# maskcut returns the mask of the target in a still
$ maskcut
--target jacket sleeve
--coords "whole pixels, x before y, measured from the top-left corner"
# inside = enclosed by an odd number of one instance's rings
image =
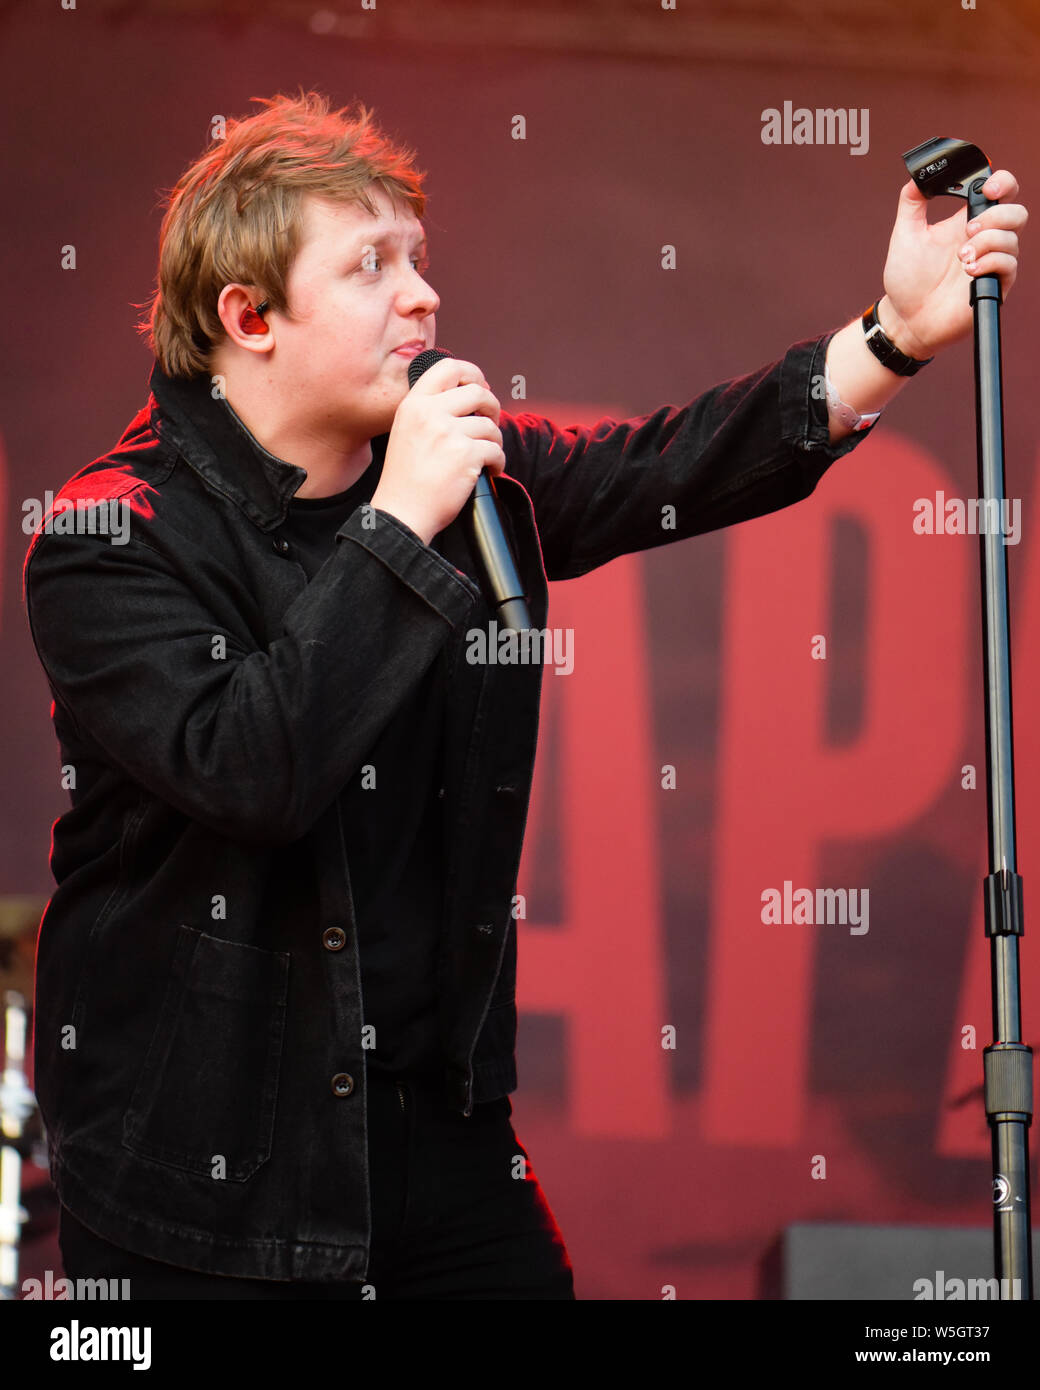
[[[561,426],[534,414],[501,415],[508,473],[522,483],[531,498],[549,580],[575,578],[621,555],[660,546],[781,509],[810,495],[829,465],[855,448],[874,426],[830,444],[828,412],[822,386],[827,347],[833,332],[792,345],[781,359],[750,374],[718,384],[683,407],[665,404],[651,414],[619,422],[607,417],[592,426]]]
[[[115,546],[98,535],[37,533],[25,564],[25,598],[32,638],[54,695],[82,739],[151,793],[225,837],[270,844],[291,842],[304,834],[360,767],[377,737],[438,655],[450,631],[464,621],[480,590],[394,516],[376,510],[376,526],[365,528],[360,507],[337,532],[335,552],[284,612],[281,634],[261,650],[241,618],[244,596],[214,582],[211,558],[174,545],[155,547],[139,534]]]

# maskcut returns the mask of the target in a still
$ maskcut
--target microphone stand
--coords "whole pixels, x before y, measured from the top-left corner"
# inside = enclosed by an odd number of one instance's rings
[[[995,529],[980,524],[983,638],[985,653],[985,708],[989,871],[984,881],[985,931],[989,938],[994,1042],[984,1049],[984,1102],[992,1140],[995,1271],[1001,1299],[1032,1300],[1032,1276],[1028,1131],[1032,1116],[1032,1050],[1022,1042],[1018,942],[1024,931],[1023,880],[1017,873],[1010,661],[1008,578],[1002,523]],[[1005,516],[1000,320],[1001,288],[996,275],[973,278],[969,290],[974,318],[974,357],[978,474],[982,516]],[[969,220],[994,205],[980,191],[992,171],[981,149],[958,140],[934,139],[903,155],[908,172],[927,198],[942,194],[966,198]]]

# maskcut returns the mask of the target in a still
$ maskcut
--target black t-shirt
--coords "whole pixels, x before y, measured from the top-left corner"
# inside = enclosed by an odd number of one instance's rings
[[[375,1028],[375,1046],[366,1052],[367,1066],[395,1075],[434,1075],[442,1067],[437,1024],[436,963],[443,907],[441,768],[445,658],[436,659],[365,757],[362,768],[341,791],[340,803],[359,938],[364,1023]],[[292,499],[281,531],[310,579],[334,552],[336,532],[355,510],[372,497],[381,471],[385,440],[373,441],[373,463],[351,488],[332,497]]]

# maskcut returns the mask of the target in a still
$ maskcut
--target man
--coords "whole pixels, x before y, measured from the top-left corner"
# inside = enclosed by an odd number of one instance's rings
[[[438,297],[424,279],[423,193],[408,152],[392,148],[363,109],[353,118],[312,94],[267,101],[189,168],[173,191],[161,234],[158,286],[147,325],[156,357],[149,400],[112,451],[70,479],[26,555],[25,594],[34,641],[54,697],[53,716],[73,805],[53,828],[55,891],[41,924],[37,962],[34,1075],[62,1209],[61,1245],[70,1277],[129,1277],[132,1297],[574,1298],[570,1258],[510,1117],[515,1073],[516,879],[535,751],[541,667],[464,660],[468,633],[489,627],[490,614],[460,515],[482,467],[491,472],[536,629],[547,626],[547,579],[576,577],[620,555],[696,535],[806,499],[828,467],[866,437],[877,414],[927,358],[971,331],[968,277],[993,271],[1011,288],[1026,210],[1010,200],[986,212],[968,238],[962,212],[931,228],[912,183],[903,188],[878,307],[882,364],[858,320],[688,404],[591,430],[503,412],[477,364],[440,360],[408,391],[408,361],[434,342]],[[988,181],[990,196],[1014,199],[1016,180],[1003,170]],[[125,532],[99,524],[118,507]]]

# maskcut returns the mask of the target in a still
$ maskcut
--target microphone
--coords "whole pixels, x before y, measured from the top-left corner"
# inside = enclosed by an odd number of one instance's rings
[[[491,607],[497,612],[500,626],[518,631],[531,628],[531,621],[524,593],[512,554],[501,523],[493,481],[486,469],[482,469],[472,496],[463,508],[464,522],[485,582],[485,592]],[[409,386],[413,388],[420,376],[438,361],[456,355],[442,348],[431,348],[419,353],[408,365]]]

